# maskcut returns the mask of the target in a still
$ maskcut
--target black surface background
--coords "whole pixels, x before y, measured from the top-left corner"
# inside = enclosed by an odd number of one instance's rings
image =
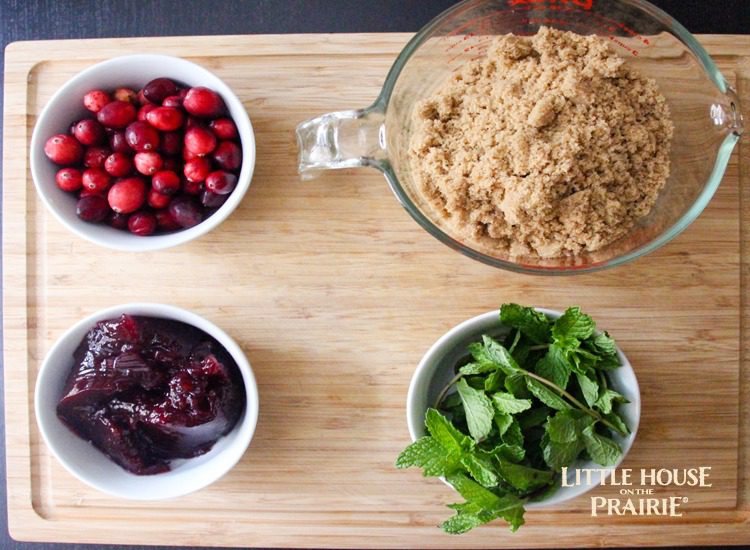
[[[371,32],[414,32],[443,10],[454,4],[453,0],[169,0],[148,1],[144,0],[95,1],[91,0],[0,0],[0,44],[4,47],[11,42],[23,40],[89,38],[140,36],[246,34]],[[651,0],[695,33],[750,34],[750,0]],[[11,540],[7,532],[5,483],[0,483],[0,523],[0,549],[91,549],[95,546],[30,543],[18,543]],[[4,433],[0,433],[0,470],[5,479]],[[120,546],[97,547],[96,548],[136,548]],[[0,407],[1,416],[5,407]]]

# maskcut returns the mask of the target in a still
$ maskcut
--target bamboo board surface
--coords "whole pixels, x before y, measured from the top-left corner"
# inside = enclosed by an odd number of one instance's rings
[[[677,240],[637,262],[602,273],[564,278],[541,278],[511,274],[476,263],[446,248],[417,226],[395,200],[379,172],[364,170],[332,172],[304,184],[296,176],[295,124],[322,112],[368,106],[378,93],[388,69],[410,34],[363,34],[120,39],[14,43],[6,51],[3,185],[4,350],[9,529],[17,539],[67,542],[294,547],[418,547],[441,548],[610,546],[750,543],[750,481],[748,473],[750,414],[745,403],[750,393],[748,335],[748,246],[750,175],[750,148],[746,142],[733,156],[720,189],[705,213]],[[578,303],[613,334],[632,362],[641,385],[643,408],[639,435],[622,468],[712,467],[711,488],[657,489],[656,496],[686,495],[682,518],[640,517],[591,518],[587,496],[554,509],[527,513],[527,524],[515,535],[496,524],[457,538],[443,534],[436,526],[451,513],[444,505],[455,497],[440,481],[423,479],[417,470],[399,471],[392,464],[409,439],[405,418],[406,391],[414,368],[427,348],[452,325],[509,301],[560,309]],[[32,186],[26,153],[37,113],[57,88],[78,71],[101,59],[125,53],[156,52],[184,56],[219,74],[242,99],[254,125],[258,147],[256,172],[243,203],[228,220],[204,238],[168,251],[131,255],[102,249],[73,236],[45,211]],[[130,301],[161,301],[194,310],[224,328],[242,345],[255,371],[261,398],[258,428],[247,454],[229,474],[207,489],[173,501],[155,503],[129,502],[102,495],[75,480],[54,460],[40,438],[33,413],[33,387],[42,358],[56,338],[75,321],[101,308]],[[706,36],[700,38],[750,106],[750,37]],[[615,499],[618,488],[600,486],[592,494]]]

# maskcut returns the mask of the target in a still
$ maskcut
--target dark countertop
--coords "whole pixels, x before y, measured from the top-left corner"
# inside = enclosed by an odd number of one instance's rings
[[[443,10],[454,4],[454,0],[176,0],[105,0],[0,0],[0,44],[4,47],[11,42],[22,40],[90,38],[137,36],[359,32],[414,32]],[[672,15],[693,33],[742,34],[750,33],[750,0],[651,0]],[[91,549],[91,545],[70,545],[14,542],[8,535],[5,490],[2,482],[0,501],[0,549]],[[0,470],[5,478],[5,439],[3,422],[0,426]],[[135,548],[122,546],[97,547],[102,549]],[[0,391],[0,403],[4,399]]]

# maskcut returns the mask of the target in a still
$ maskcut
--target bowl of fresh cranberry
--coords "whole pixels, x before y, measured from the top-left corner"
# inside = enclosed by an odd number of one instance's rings
[[[173,498],[201,489],[222,477],[242,458],[253,436],[258,416],[258,392],[251,366],[238,344],[218,326],[193,312],[164,304],[136,303],[116,306],[94,313],[68,329],[51,348],[41,366],[35,386],[35,415],[43,439],[52,453],[67,470],[81,481],[103,492],[123,498],[145,500]]]
[[[88,240],[113,249],[133,251],[157,250],[185,243],[210,231],[228,217],[241,201],[250,184],[255,164],[255,143],[252,125],[242,103],[223,81],[206,69],[184,59],[161,55],[142,54],[117,57],[92,66],[73,77],[52,97],[39,116],[31,139],[30,160],[32,174],[39,196],[56,218],[71,231]]]

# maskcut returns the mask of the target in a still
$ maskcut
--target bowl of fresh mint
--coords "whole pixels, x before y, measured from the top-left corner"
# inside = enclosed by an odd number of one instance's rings
[[[398,468],[421,467],[425,477],[438,477],[457,491],[464,501],[448,505],[456,513],[441,525],[446,532],[458,534],[497,519],[504,519],[514,532],[524,523],[524,510],[557,505],[579,496],[601,483],[620,464],[633,444],[640,419],[640,394],[636,376],[628,360],[607,332],[598,330],[593,319],[574,306],[563,312],[506,304],[497,310],[472,318],[451,329],[433,345],[420,362],[411,381],[407,401],[407,419],[412,442],[395,461]],[[576,482],[576,472],[585,469],[593,470],[585,483]]]

